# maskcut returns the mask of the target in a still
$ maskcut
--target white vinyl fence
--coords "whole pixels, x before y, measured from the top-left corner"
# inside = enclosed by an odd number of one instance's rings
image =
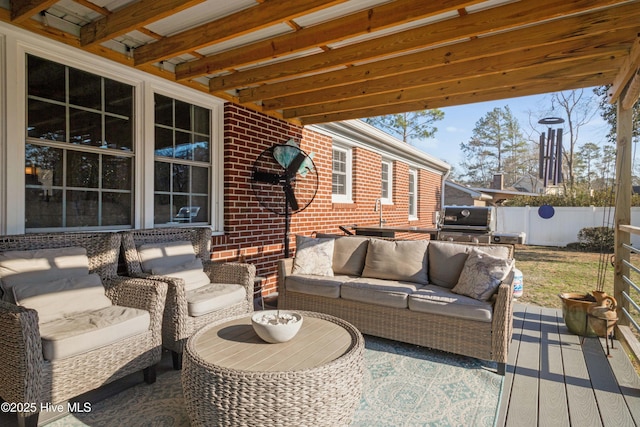
[[[496,207],[497,219],[496,232],[511,233],[524,231],[526,235],[525,243],[531,245],[554,246],[565,246],[570,243],[578,241],[577,234],[584,227],[614,226],[614,208],[588,207],[555,207],[553,216],[548,219],[542,218],[538,212],[538,207]],[[640,225],[640,207],[631,208],[631,225]],[[640,247],[640,235],[631,235],[631,244],[635,247]]]

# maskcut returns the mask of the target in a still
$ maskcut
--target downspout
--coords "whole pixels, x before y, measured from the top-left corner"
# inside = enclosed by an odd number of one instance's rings
[[[441,212],[444,208],[445,202],[445,186],[446,188],[445,182],[450,174],[451,170],[450,169],[443,175],[442,179],[441,190],[441,195],[440,208]]]

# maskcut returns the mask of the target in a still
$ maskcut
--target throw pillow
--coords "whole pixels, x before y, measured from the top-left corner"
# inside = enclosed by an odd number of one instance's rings
[[[486,301],[490,299],[497,289],[502,281],[505,280],[512,268],[514,263],[514,259],[501,258],[490,255],[474,248],[470,252],[457,283],[452,292],[479,300]]]
[[[112,305],[111,301],[106,295],[100,277],[94,273],[85,276],[65,278],[47,282],[37,282],[16,285],[12,289],[16,304],[38,311],[39,323],[44,323],[61,318],[72,313],[92,311],[101,309]]]
[[[185,283],[185,291],[190,291],[208,285],[211,281],[207,275],[203,270],[203,265],[201,260],[197,258],[197,259],[179,266],[157,266],[152,269],[152,274],[162,276],[183,279]]]
[[[293,266],[293,274],[302,275],[333,276],[332,264],[334,249],[334,239],[311,238],[303,236],[296,235],[296,251]]]

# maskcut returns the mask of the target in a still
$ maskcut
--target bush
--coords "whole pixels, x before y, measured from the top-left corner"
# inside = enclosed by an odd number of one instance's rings
[[[578,232],[578,244],[580,249],[593,252],[614,253],[614,229],[609,227],[585,227]]]

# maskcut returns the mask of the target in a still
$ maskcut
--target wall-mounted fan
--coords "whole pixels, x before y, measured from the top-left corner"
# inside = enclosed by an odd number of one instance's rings
[[[284,256],[289,257],[289,231],[290,215],[300,212],[309,206],[315,197],[318,187],[318,175],[312,158],[297,146],[292,139],[285,144],[276,144],[261,153],[253,164],[251,183],[253,191],[262,206],[272,212],[285,217]]]

